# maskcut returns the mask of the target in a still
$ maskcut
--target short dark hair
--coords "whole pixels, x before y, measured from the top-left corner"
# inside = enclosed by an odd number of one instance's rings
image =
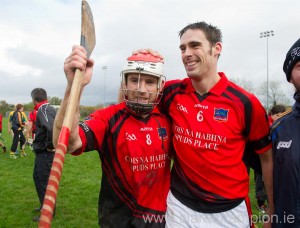
[[[286,111],[286,107],[282,105],[275,105],[271,108],[270,113],[272,115],[276,115],[274,114],[282,113]]]
[[[198,22],[190,24],[183,28],[179,33],[179,37],[181,38],[184,33],[188,30],[199,30],[203,31],[206,36],[207,39],[210,43],[212,45],[216,44],[218,42],[222,42],[222,34],[221,30],[217,27],[207,23],[203,21],[202,22]]]
[[[25,106],[22,104],[17,104],[16,106],[16,110],[18,110],[18,111]]]
[[[31,95],[33,101],[40,102],[47,100],[47,92],[42,88],[36,88],[32,90]]]

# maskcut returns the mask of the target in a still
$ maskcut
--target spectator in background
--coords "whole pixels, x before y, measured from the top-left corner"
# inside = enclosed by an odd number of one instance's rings
[[[25,143],[26,141],[23,132],[25,126],[26,120],[27,119],[24,119],[22,114],[24,107],[22,104],[17,104],[16,107],[16,111],[11,115],[9,123],[10,121],[11,123],[11,129],[13,133],[13,139],[11,147],[10,156],[10,158],[15,159],[17,158],[16,153],[17,148],[18,146],[19,141],[20,143],[20,148],[21,152],[20,156],[23,157],[27,156],[27,154],[25,152]]]
[[[0,137],[2,133],[2,119],[3,117],[1,113],[0,114]],[[0,147],[4,148],[3,149],[3,153],[7,152],[6,151],[6,148],[3,142],[1,140],[0,142]]]
[[[270,112],[270,116],[272,120],[272,123],[276,120],[286,111],[286,107],[283,105],[275,105],[271,108]]]
[[[12,129],[11,119],[14,112],[15,112],[16,108],[15,109],[14,111],[10,111],[8,117],[8,134],[11,134],[13,139],[13,137],[14,137]],[[25,112],[23,111],[21,112],[22,116],[22,121],[25,123],[29,122],[28,121],[28,119]]]
[[[295,91],[294,97],[295,102],[291,110],[287,111],[278,119],[274,122],[271,128],[271,137],[273,145],[274,163],[274,199],[275,213],[277,221],[273,222],[273,228],[294,227],[300,228],[300,171],[299,173],[300,167],[300,39],[298,39],[292,46],[287,53],[283,66],[283,71],[285,72],[287,81],[294,85]]]
[[[8,134],[11,134],[13,139],[14,135],[13,134],[11,120],[14,112],[15,112],[16,108],[14,111],[11,111],[9,112],[8,119]]]
[[[254,171],[255,187],[256,196],[257,202],[257,206],[258,210],[262,213],[266,213],[267,209],[267,195],[265,190],[263,178],[261,174],[261,173]],[[286,107],[282,105],[274,105],[269,112],[269,117],[270,117],[269,121],[270,125],[276,120],[286,111]]]
[[[35,211],[40,212],[43,203],[49,177],[54,157],[55,151],[52,141],[53,124],[55,119],[56,113],[55,109],[50,105],[47,99],[47,95],[46,91],[42,88],[34,88],[31,93],[32,100],[37,110],[35,123],[36,127],[36,136],[33,142],[33,149],[36,155],[34,164],[33,177],[37,193],[39,200],[39,207],[36,208]],[[33,221],[38,222],[40,217],[40,215],[33,217]]]
[[[11,111],[8,116],[8,134],[11,134],[12,138],[14,138],[14,134],[11,128],[12,128],[11,119],[12,121],[12,116],[15,111]],[[21,112],[22,116],[22,122],[24,122],[26,127],[23,127],[23,135],[25,136],[27,130],[27,126],[28,120],[26,115],[24,111]],[[26,143],[25,143],[21,149],[25,151],[25,147]],[[19,155],[19,152],[17,148],[15,154],[15,155]],[[19,146],[19,143],[18,144]]]
[[[2,133],[2,123],[3,117],[1,113],[0,114],[0,133]]]

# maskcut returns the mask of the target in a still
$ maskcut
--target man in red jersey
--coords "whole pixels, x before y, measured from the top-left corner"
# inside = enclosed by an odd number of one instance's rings
[[[2,121],[3,117],[1,113],[0,114],[0,135],[2,132]]]
[[[97,150],[100,156],[103,170],[98,212],[99,216],[99,226],[104,227],[114,227],[121,228],[134,227],[139,228],[143,227],[156,228],[165,227],[166,200],[170,185],[170,169],[171,127],[170,120],[156,108],[165,80],[162,72],[163,64],[160,59],[148,54],[140,54],[128,58],[122,73],[122,82],[125,101],[120,104],[110,106],[102,110],[98,110],[86,118],[84,122],[79,122],[79,101],[77,110],[69,141],[68,151],[74,155],[78,155],[84,152]],[[72,52],[65,62],[64,68],[68,83],[63,101],[55,120],[54,129],[54,144],[56,145],[69,98],[75,68],[85,72],[82,88],[90,82],[94,64],[93,60],[87,60],[86,52],[83,47],[74,46]]]
[[[269,208],[268,212],[271,217],[274,209],[272,188],[273,176],[273,164],[268,122],[266,112],[257,98],[240,87],[229,81],[225,74],[217,71],[217,63],[222,50],[222,35],[220,30],[216,27],[203,22],[197,22],[187,26],[179,32],[181,56],[188,77],[182,80],[168,81],[164,88],[161,105],[170,116],[173,122],[175,158],[171,176],[171,187],[167,202],[166,225],[171,228],[176,227],[249,227],[253,225],[250,220],[251,211],[248,197],[249,189],[249,179],[246,167],[242,159],[246,142],[250,141],[253,145],[256,153],[260,155],[266,190],[268,194]],[[143,49],[133,53],[145,53],[149,52],[159,57],[161,55],[151,50]],[[270,221],[264,225],[270,227]]]

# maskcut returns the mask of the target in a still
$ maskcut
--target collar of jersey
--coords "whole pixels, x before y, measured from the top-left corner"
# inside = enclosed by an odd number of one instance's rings
[[[48,100],[44,100],[46,101],[43,101],[39,103],[36,105],[37,109],[44,104],[48,103]]]
[[[227,87],[229,83],[229,81],[225,74],[222,72],[218,72],[219,76],[221,77],[219,81],[217,83],[208,93],[214,94],[219,96],[224,92]],[[187,78],[189,81],[186,90],[187,93],[191,92],[194,93],[195,91],[195,90],[192,84],[191,79]]]

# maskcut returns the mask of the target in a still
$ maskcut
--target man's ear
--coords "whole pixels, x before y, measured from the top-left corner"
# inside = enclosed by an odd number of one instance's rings
[[[215,55],[219,56],[221,54],[222,50],[222,43],[221,42],[217,42],[214,46],[214,51],[215,49],[214,54]]]

